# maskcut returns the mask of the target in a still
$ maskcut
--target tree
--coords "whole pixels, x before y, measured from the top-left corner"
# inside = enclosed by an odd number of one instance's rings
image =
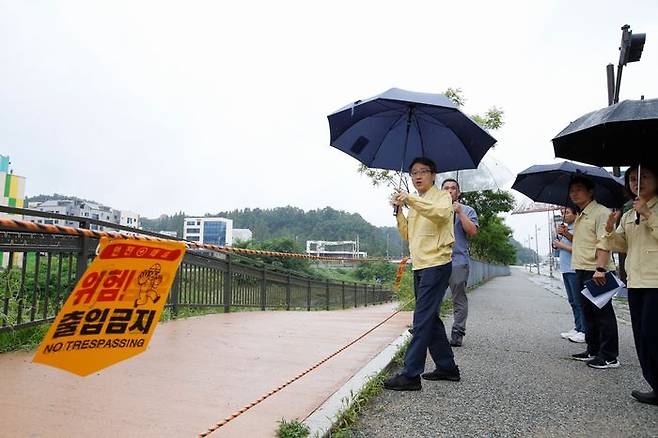
[[[461,198],[462,202],[474,208],[478,215],[479,226],[477,235],[469,239],[469,245],[471,256],[477,259],[493,263],[506,264],[512,264],[516,262],[516,250],[509,240],[512,234],[512,229],[505,224],[499,213],[511,211],[514,207],[515,201],[511,193],[504,191],[496,191],[486,190],[484,191],[472,192],[463,194]]]
[[[252,240],[244,242],[242,241],[236,242],[235,247],[266,251],[293,253],[299,253],[304,251],[292,238],[284,237],[258,242]],[[300,258],[288,257],[278,257],[266,256],[246,255],[245,257],[251,258],[262,262],[269,265],[276,266],[295,271],[302,272],[307,271],[310,265],[309,260]]]
[[[378,280],[384,283],[392,283],[395,279],[397,272],[398,266],[386,261],[369,261],[360,263],[356,269],[356,277],[361,280],[370,281]]]

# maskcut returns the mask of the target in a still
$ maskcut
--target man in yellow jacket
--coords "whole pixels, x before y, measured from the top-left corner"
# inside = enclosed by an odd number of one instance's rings
[[[405,356],[405,364],[399,374],[384,381],[384,388],[394,390],[421,390],[421,377],[427,380],[443,380],[460,381],[460,374],[447,338],[444,325],[439,316],[439,309],[449,282],[452,268],[451,262],[454,239],[454,217],[451,195],[446,191],[440,190],[435,186],[436,164],[425,157],[414,159],[409,169],[417,195],[412,195],[403,191],[396,193],[393,198],[393,203],[397,208],[397,224],[401,237],[409,242],[409,248],[412,260],[416,303],[413,319],[414,332]],[[423,374],[428,350],[437,367],[434,371]],[[408,218],[401,212],[403,204],[409,207]]]

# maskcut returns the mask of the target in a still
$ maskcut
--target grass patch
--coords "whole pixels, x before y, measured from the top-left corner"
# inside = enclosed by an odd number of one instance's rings
[[[11,330],[0,333],[0,353],[21,350],[32,350],[38,346],[48,331],[50,324],[41,324],[39,325],[33,326],[16,330]]]
[[[353,427],[357,422],[361,413],[376,396],[380,394],[383,389],[383,382],[391,369],[401,367],[403,364],[404,357],[410,341],[406,341],[398,350],[393,358],[390,366],[381,371],[367,382],[362,389],[356,396],[352,396],[352,403],[347,409],[339,414],[334,425],[330,431],[329,435],[333,438],[352,438],[354,433]]]
[[[309,427],[304,424],[296,419],[288,421],[284,419],[278,421],[279,425],[276,432],[276,436],[279,438],[302,438],[307,437],[310,433]]]

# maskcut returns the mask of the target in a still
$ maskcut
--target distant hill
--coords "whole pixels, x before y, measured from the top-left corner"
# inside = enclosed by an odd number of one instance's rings
[[[376,227],[365,220],[359,214],[336,210],[330,207],[307,211],[294,207],[288,206],[271,209],[249,209],[228,211],[204,215],[208,217],[222,217],[232,219],[234,228],[247,228],[252,231],[254,240],[262,241],[280,237],[290,237],[304,248],[307,240],[355,240],[358,234],[361,250],[367,252],[371,256],[386,256],[388,239],[388,254],[394,256],[400,256],[402,248],[402,242],[395,227]],[[154,231],[175,231],[182,237],[183,221],[186,213],[180,212],[171,216],[163,215],[156,219],[141,218],[143,228]]]
[[[524,264],[537,263],[537,252],[529,248],[525,247],[519,242],[512,238],[510,238],[510,242],[516,249],[517,259],[516,264],[522,265]]]
[[[42,194],[25,198],[25,203],[27,206],[29,202],[44,202],[49,200],[58,199],[66,199],[77,200],[94,204],[103,205],[103,204],[96,201],[80,198],[73,196],[55,193],[52,195],[48,195]]]

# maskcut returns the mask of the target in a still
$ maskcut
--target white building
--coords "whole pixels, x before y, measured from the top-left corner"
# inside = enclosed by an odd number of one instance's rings
[[[214,217],[185,217],[183,238],[188,241],[211,245],[230,246],[233,244],[233,221],[229,219]]]
[[[139,215],[133,212],[122,210],[115,210],[110,207],[79,200],[61,199],[59,200],[50,200],[42,202],[30,202],[28,208],[40,211],[70,216],[75,216],[114,223],[134,228],[139,228]],[[78,226],[78,222],[61,219],[47,218],[32,216],[25,216],[25,220],[35,223],[42,224],[50,224],[68,226]],[[89,229],[102,231],[108,227],[104,227],[93,224],[90,224]]]
[[[340,257],[357,259],[362,258],[367,258],[367,252],[360,251],[358,236],[356,241],[306,241],[306,253],[313,256],[334,257]],[[336,248],[334,249],[327,249],[329,248]]]
[[[139,216],[137,213],[125,210],[114,210],[114,220],[112,221],[121,225],[135,228],[139,227]]]

